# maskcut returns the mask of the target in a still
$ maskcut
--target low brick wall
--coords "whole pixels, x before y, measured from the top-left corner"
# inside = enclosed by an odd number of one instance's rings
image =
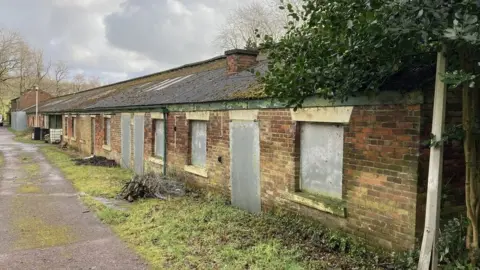
[[[299,152],[298,123],[293,121],[289,110],[283,109],[260,110],[258,117],[260,132],[261,192],[262,208],[266,210],[279,207],[288,209],[314,217],[329,225],[338,227],[380,245],[392,248],[411,248],[415,242],[416,211],[420,122],[420,105],[390,105],[386,106],[363,106],[354,108],[349,125],[345,126],[343,184],[343,199],[346,204],[346,217],[339,217],[290,200],[288,193],[295,193],[298,185],[299,173]],[[169,172],[181,173],[185,178],[196,185],[212,189],[230,195],[230,152],[229,115],[228,111],[210,112],[210,119],[207,126],[207,163],[208,178],[184,172],[184,166],[189,164],[190,154],[189,122],[184,112],[172,112],[168,114],[167,168]],[[152,121],[148,112],[145,116],[145,158],[152,156],[153,142],[152,136],[153,132]],[[153,167],[161,165],[149,164]]]
[[[263,109],[258,111],[260,159],[260,176],[261,204],[264,211],[275,209],[285,209],[312,217],[329,226],[341,229],[365,239],[373,244],[393,249],[404,249],[413,247],[423,228],[425,180],[425,161],[428,168],[428,157],[421,143],[427,133],[430,109],[429,105],[377,105],[373,106],[354,106],[348,123],[343,123],[344,141],[343,157],[342,204],[332,206],[325,202],[319,206],[309,201],[308,196],[299,196],[300,160],[300,130],[301,122],[293,121],[292,112],[288,109]],[[181,177],[194,185],[230,196],[231,192],[230,173],[230,111],[211,111],[207,122],[206,167],[207,177],[185,171],[185,165],[190,164],[191,140],[190,123],[185,112],[169,112],[166,119],[167,129],[167,172]],[[68,125],[67,140],[69,144],[85,153],[90,153],[91,133],[91,119],[95,120],[95,154],[112,158],[120,162],[121,152],[121,114],[117,113],[110,116],[97,115],[93,118],[89,116],[76,116],[77,133],[75,141],[71,140],[71,116],[66,118]],[[161,173],[163,165],[151,161],[154,151],[154,127],[152,114],[147,112],[144,116],[144,159],[146,171],[153,170]],[[111,123],[111,145],[107,150],[104,146],[104,118],[109,116]],[[459,161],[458,151],[453,155],[446,154],[446,166]],[[133,125],[131,125],[131,157],[130,164],[133,168]],[[324,207],[338,209],[334,211],[325,210]],[[461,170],[454,175],[461,177]],[[459,115],[455,114],[446,117],[453,118]]]

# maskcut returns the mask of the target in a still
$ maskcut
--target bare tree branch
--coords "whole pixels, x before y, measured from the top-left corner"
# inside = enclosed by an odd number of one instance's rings
[[[66,64],[66,63],[62,61],[58,61],[55,65],[54,71],[54,75],[56,94],[57,96],[61,94],[62,90],[61,89],[61,83],[65,80],[66,80],[69,74],[69,68]]]
[[[257,29],[260,36],[268,35],[276,39],[280,38],[284,33],[284,27],[288,21],[287,14],[279,9],[280,0],[259,0],[240,6],[230,11],[224,24],[219,28],[218,33],[214,41],[217,46],[225,50],[235,48],[244,48],[247,44],[251,45],[257,43]],[[291,2],[294,6],[298,6],[299,0],[292,0],[284,2]]]

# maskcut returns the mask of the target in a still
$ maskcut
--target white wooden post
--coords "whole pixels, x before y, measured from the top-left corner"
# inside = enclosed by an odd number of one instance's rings
[[[443,158],[443,143],[438,146],[430,148],[427,197],[425,223],[422,244],[418,266],[418,270],[428,270],[430,266],[432,270],[436,270],[438,265],[438,253],[436,244],[438,237],[440,209],[440,204],[442,184]],[[438,53],[437,58],[436,78],[435,87],[432,127],[432,133],[436,141],[440,141],[444,130],[444,126],[446,99],[446,87],[441,79],[441,75],[445,73],[446,65],[446,46],[443,44],[442,51]]]

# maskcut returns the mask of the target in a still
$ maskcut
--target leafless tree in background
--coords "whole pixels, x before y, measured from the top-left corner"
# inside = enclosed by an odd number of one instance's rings
[[[100,78],[97,76],[91,76],[88,80],[87,84],[89,88],[94,88],[98,87],[102,85],[101,82]]]
[[[51,62],[44,63],[44,58],[43,51],[39,50],[33,49],[25,42],[21,42],[18,49],[19,53],[18,58],[19,64],[17,69],[13,71],[19,82],[19,89],[20,93],[21,93],[36,86],[40,86],[46,77],[49,73],[51,66]]]
[[[8,80],[13,79],[12,75],[13,71],[17,69],[19,64],[19,58],[18,60],[19,50],[19,45],[23,42],[21,38],[17,33],[4,30],[0,28],[0,83],[4,83]]]
[[[288,21],[287,13],[278,8],[281,4],[279,0],[258,0],[237,7],[229,12],[225,23],[220,27],[214,42],[219,47],[225,50],[236,48],[254,48],[257,44],[256,29],[261,36],[268,35],[276,39],[280,38],[284,33],[284,27]],[[285,1],[286,2],[291,2],[294,6],[298,6],[299,0]]]
[[[100,78],[96,77],[87,78],[83,73],[70,78],[70,69],[65,62],[59,61],[52,66],[51,61],[46,61],[44,57],[43,51],[34,48],[29,44],[17,33],[4,29],[0,28],[0,114],[4,114],[8,109],[10,100],[18,96],[23,92],[34,87],[36,85],[41,89],[55,96],[68,94],[100,86],[101,84]]]
[[[83,86],[85,85],[87,81],[85,75],[81,73],[80,74],[76,74],[73,78],[72,83],[72,88],[74,93],[83,90]]]
[[[53,74],[55,82],[55,92],[57,96],[61,95],[63,91],[62,82],[63,82],[68,78],[69,74],[69,68],[66,63],[62,61],[57,61],[54,67]]]

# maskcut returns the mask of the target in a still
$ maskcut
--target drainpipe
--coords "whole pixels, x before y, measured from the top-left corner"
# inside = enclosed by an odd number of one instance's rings
[[[164,130],[164,141],[163,160],[163,175],[166,176],[167,170],[167,132],[168,128],[167,121],[167,116],[168,110],[165,108],[163,108],[163,112]]]
[[[35,127],[39,127],[38,114],[38,90],[39,90],[38,86],[34,86],[34,87],[36,94],[36,106],[35,121]]]

